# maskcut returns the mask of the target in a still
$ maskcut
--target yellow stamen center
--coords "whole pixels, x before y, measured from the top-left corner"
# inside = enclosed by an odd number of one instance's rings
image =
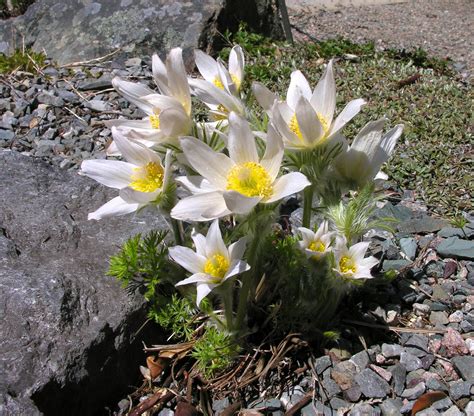
[[[324,252],[326,248],[326,246],[320,241],[313,241],[309,244],[308,248],[309,250],[317,252]]]
[[[227,190],[234,190],[246,196],[251,197],[259,196],[266,198],[270,197],[273,193],[272,182],[269,174],[260,164],[253,162],[247,162],[233,167],[228,174],[227,179]]]
[[[355,273],[356,271],[356,267],[353,261],[350,257],[344,256],[340,259],[339,263],[339,267],[341,272],[344,273]]]
[[[222,90],[224,90],[224,86],[220,78],[219,77],[215,77],[213,81],[213,84],[217,87]]]
[[[204,267],[204,272],[209,275],[219,280],[223,278],[227,272],[229,268],[229,262],[226,257],[221,254],[215,254],[207,260]]]
[[[159,129],[160,127],[160,120],[158,115],[157,115],[154,114],[149,116],[150,123],[153,129]]]
[[[289,126],[290,130],[302,141],[303,141],[303,136],[295,113],[292,117],[290,121]],[[326,136],[329,131],[329,124],[327,120],[319,113],[317,113],[317,117],[322,126],[324,134],[324,138]]]
[[[154,162],[150,162],[145,165],[141,167],[134,168],[135,173],[132,176],[132,182],[130,183],[130,187],[135,190],[141,192],[153,192],[162,187],[163,183],[164,173],[163,167],[159,164]]]

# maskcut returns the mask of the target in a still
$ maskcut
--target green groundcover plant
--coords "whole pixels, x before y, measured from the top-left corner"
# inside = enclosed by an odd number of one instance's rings
[[[272,91],[262,82],[244,83],[245,56],[242,48],[236,44],[230,51],[227,62],[216,60],[199,50],[195,51],[195,62],[202,77],[187,77],[180,48],[172,49],[164,62],[154,54],[151,67],[157,92],[143,84],[116,78],[112,82],[117,91],[147,115],[141,120],[118,119],[107,121],[115,140],[107,150],[110,159],[83,161],[80,172],[119,192],[117,196],[90,214],[88,219],[99,220],[133,213],[151,205],[167,220],[170,232],[155,232],[129,240],[118,255],[112,258],[110,271],[132,289],[142,286],[151,305],[150,316],[183,340],[197,339],[192,353],[206,378],[225,367],[249,336],[270,327],[275,331],[297,330],[316,337],[327,328],[344,297],[354,288],[373,277],[372,270],[379,260],[366,255],[369,243],[362,236],[373,227],[387,227],[385,222],[372,219],[377,198],[375,183],[387,178],[380,168],[389,158],[403,130],[402,124],[386,129],[387,120],[383,118],[369,122],[350,140],[340,133],[366,103],[360,98],[350,101],[341,109],[336,107],[336,91],[333,60],[328,61],[320,81],[313,88],[300,70],[292,71],[287,91]],[[282,219],[281,212],[294,198],[302,204],[302,225],[294,229]]]

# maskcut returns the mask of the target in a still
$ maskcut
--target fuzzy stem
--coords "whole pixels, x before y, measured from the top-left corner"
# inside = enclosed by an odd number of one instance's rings
[[[181,228],[180,224],[177,219],[171,218],[170,223],[171,221],[171,223],[176,244],[177,245],[182,245],[183,240],[182,239]]]
[[[233,285],[229,284],[224,285],[221,290],[221,295],[224,307],[226,323],[227,328],[228,332],[233,332],[233,304],[232,293]]]
[[[303,192],[304,198],[303,213],[302,226],[306,228],[310,228],[311,224],[311,216],[312,210],[313,194],[314,190],[312,185],[309,185]]]

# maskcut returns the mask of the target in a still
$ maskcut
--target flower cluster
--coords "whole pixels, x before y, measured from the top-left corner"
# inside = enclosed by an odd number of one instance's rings
[[[156,206],[173,226],[177,245],[169,248],[169,257],[192,275],[175,285],[197,284],[197,305],[215,289],[223,300],[228,328],[241,329],[246,307],[259,280],[266,271],[261,268],[261,247],[273,228],[264,226],[266,218],[289,196],[301,195],[304,203],[303,223],[299,230],[299,249],[314,266],[325,262],[332,279],[339,279],[348,284],[356,279],[372,279],[371,268],[378,263],[374,257],[365,257],[369,243],[360,241],[362,235],[340,235],[340,226],[328,215],[315,232],[311,227],[311,215],[315,200],[341,203],[348,191],[358,192],[384,176],[379,170],[390,156],[403,128],[400,124],[383,135],[384,119],[368,123],[351,143],[341,134],[343,127],[358,114],[365,102],[362,98],[351,101],[336,115],[336,92],[333,61],[329,62],[314,91],[301,71],[293,71],[285,99],[256,81],[250,88],[263,111],[259,116],[246,105],[251,92],[245,90],[244,74],[245,68],[244,51],[237,45],[230,52],[228,64],[214,59],[201,51],[195,51],[195,63],[203,78],[189,78],[186,72],[181,49],[172,49],[164,62],[155,54],[152,60],[152,70],[156,91],[143,84],[115,78],[112,83],[119,93],[143,112],[142,120],[119,119],[106,121],[115,140],[106,151],[110,159],[83,161],[81,172],[106,186],[118,189],[120,194],[88,216],[94,220],[132,213],[148,205]],[[194,94],[210,111],[207,122],[197,121],[193,114],[191,98]],[[194,230],[211,221],[206,237]],[[233,307],[234,291],[238,292],[239,306]],[[225,219],[226,234],[222,235],[220,219]],[[244,224],[248,225],[248,235],[241,231]],[[241,276],[241,284],[236,283],[234,276]],[[195,221],[194,229],[188,225]]]

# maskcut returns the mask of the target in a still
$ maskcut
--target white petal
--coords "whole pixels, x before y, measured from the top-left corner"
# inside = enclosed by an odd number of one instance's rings
[[[354,117],[360,112],[361,108],[366,102],[362,99],[357,99],[348,103],[338,116],[337,116],[331,129],[329,134],[332,135],[340,130]]]
[[[179,286],[184,285],[195,283],[205,283],[209,281],[209,277],[207,274],[203,273],[196,273],[191,276],[176,283],[175,286]]]
[[[382,137],[382,130],[385,123],[386,119],[382,118],[382,119],[375,121],[370,122],[365,125],[357,135],[352,144],[350,148],[352,151],[364,153],[370,161],[372,161],[379,148]]]
[[[234,165],[231,159],[222,153],[217,153],[207,145],[197,139],[190,137],[180,139],[181,146],[188,161],[195,171],[205,178],[218,189],[225,189],[227,182],[227,174]]]
[[[210,184],[210,182],[200,176],[190,176],[186,177],[178,177],[174,180],[184,186],[190,191],[194,194],[201,193],[207,193],[216,191],[216,188]]]
[[[161,188],[153,192],[140,192],[129,187],[121,189],[119,194],[122,199],[128,203],[138,203],[144,205],[148,204],[153,201],[157,199],[161,192]]]
[[[311,98],[311,103],[315,110],[319,113],[331,124],[334,115],[336,100],[336,93],[334,76],[333,71],[333,61],[331,60],[328,64],[326,69],[323,75],[319,81],[315,89]]]
[[[154,91],[142,84],[125,81],[119,78],[120,77],[116,77],[112,80],[112,84],[117,91],[125,98],[130,102],[134,104],[148,114],[153,114],[153,106],[141,98],[150,94],[154,94]]]
[[[233,111],[241,115],[245,115],[245,110],[243,105],[239,99],[212,84],[212,83],[206,81],[195,79],[189,80],[189,82],[193,89],[193,93],[200,99],[207,104],[222,105],[226,108],[228,112]]]
[[[191,96],[185,68],[182,56],[182,52],[181,48],[173,48],[169,53],[166,63],[168,79],[168,86],[172,95],[180,102],[188,115],[191,115]]]
[[[283,137],[288,142],[295,146],[303,147],[303,143],[295,133],[289,128],[288,123],[284,118],[281,112],[283,106],[281,106],[275,101],[272,111],[272,122],[277,130]]]
[[[197,289],[197,297],[196,302],[198,306],[199,306],[203,298],[207,296],[216,286],[215,284],[199,283],[198,282]]]
[[[368,242],[359,242],[349,248],[349,254],[352,259],[354,259],[354,261],[358,262],[363,259],[370,243]]]
[[[317,144],[324,134],[324,130],[322,126],[316,113],[310,103],[302,96],[298,101],[296,108],[296,116],[298,123],[299,128],[302,134],[304,140],[307,145],[311,147]]]
[[[307,247],[315,238],[315,233],[311,230],[307,228],[303,227],[299,227],[298,230],[301,234],[304,245],[304,247]]]
[[[128,130],[132,129],[145,130],[149,130],[152,128],[148,117],[141,120],[120,119],[104,120],[104,124],[109,128],[113,127],[117,127],[121,130]]]
[[[262,199],[262,197],[248,197],[238,192],[234,191],[226,191],[223,195],[227,207],[232,213],[239,214],[246,214],[250,212]]]
[[[271,178],[272,181],[274,181],[278,175],[283,157],[284,151],[283,143],[281,137],[271,124],[268,127],[268,131],[266,143],[266,147],[264,155],[260,162]]]
[[[257,101],[260,105],[266,112],[270,111],[276,99],[278,99],[277,95],[272,92],[266,87],[262,84],[258,82],[253,82],[252,86],[252,90],[255,97]]]
[[[374,178],[374,180],[388,180],[388,175],[385,173],[381,171],[379,171]]]
[[[166,109],[161,112],[159,116],[160,122],[160,129],[166,138],[175,138],[189,134],[192,126],[192,122],[190,118],[182,108],[175,108],[171,107]]]
[[[195,232],[195,230],[192,231],[191,237],[194,243],[196,249],[196,253],[202,256],[206,256],[206,237],[203,235],[199,233]]]
[[[153,114],[157,114],[158,112],[168,108],[178,108],[178,109],[182,108],[182,104],[176,98],[152,92],[153,93],[143,96],[142,95],[142,100],[148,103],[152,106],[153,110]]]
[[[310,185],[310,183],[306,177],[306,176],[298,172],[292,172],[281,177],[276,180],[273,185],[273,195],[268,199],[262,202],[269,203],[274,202],[279,200],[285,197],[299,192],[306,187]]]
[[[379,264],[379,260],[376,258],[372,256],[365,258],[360,262],[360,265],[369,269],[370,269],[378,264]]]
[[[217,218],[216,220],[214,220],[209,228],[206,238],[206,257],[209,258],[216,254],[220,254],[227,258],[228,256],[228,252],[227,248],[224,243],[219,226],[219,222]]]
[[[195,50],[195,62],[198,69],[201,74],[206,81],[213,83],[216,77],[218,76],[217,63],[214,59],[205,53],[200,50]]]
[[[258,163],[258,155],[254,136],[246,120],[232,112],[229,116],[229,123],[228,146],[230,158],[237,164],[242,164],[246,162],[253,162]]]
[[[204,269],[206,261],[205,257],[199,255],[188,247],[179,246],[169,247],[169,254],[172,259],[177,263],[188,271],[192,273],[202,273]]]
[[[114,126],[112,129],[112,134],[117,147],[119,151],[126,160],[135,165],[140,166],[146,165],[149,162],[154,161],[158,161],[161,166],[161,161],[155,153],[144,146],[128,139]]]
[[[112,188],[121,189],[127,187],[131,181],[131,177],[134,173],[135,165],[121,161],[99,159],[95,160],[86,160],[81,163],[81,173],[95,180],[104,185]]]
[[[180,200],[171,212],[171,216],[176,219],[190,221],[208,221],[228,215],[231,213],[227,208],[222,193],[218,192],[214,192],[210,193],[204,193],[191,196]]]
[[[238,81],[237,90],[239,90],[244,76],[244,54],[242,49],[239,45],[235,45],[232,49],[230,53],[229,60],[229,70],[230,74],[234,76]]]
[[[88,214],[88,220],[98,220],[109,217],[116,216],[120,216],[128,214],[133,212],[137,210],[141,206],[138,204],[130,204],[125,202],[122,198],[118,196],[109,201],[94,212]]]
[[[170,91],[168,87],[168,79],[166,66],[156,53],[152,57],[152,71],[154,80],[161,93],[166,95],[170,95]]]
[[[250,270],[250,266],[244,261],[240,260],[237,260],[232,262],[227,272],[224,277],[224,281],[231,277],[245,272],[249,270]]]
[[[301,96],[305,97],[307,100],[311,100],[311,89],[308,82],[304,76],[298,69],[297,71],[292,72],[291,77],[290,85],[287,94],[286,100],[290,108],[294,109],[295,111],[297,103]]]
[[[243,237],[238,240],[238,241],[231,244],[228,249],[229,253],[230,261],[237,260],[243,259],[242,258],[246,248],[247,242],[248,241],[247,237]]]

